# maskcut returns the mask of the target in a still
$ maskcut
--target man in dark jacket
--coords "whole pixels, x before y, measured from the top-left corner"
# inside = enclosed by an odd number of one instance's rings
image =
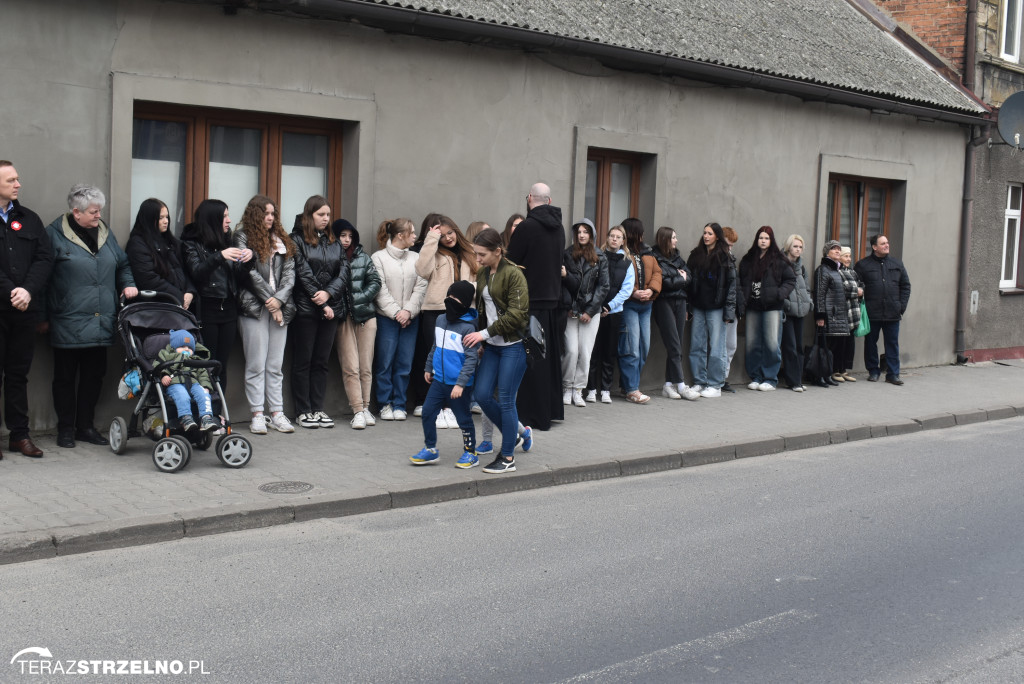
[[[550,188],[542,183],[535,183],[527,197],[528,216],[518,225],[509,242],[507,258],[524,269],[529,295],[529,313],[537,318],[544,330],[546,346],[546,358],[534,360],[527,369],[518,392],[517,405],[520,421],[525,425],[544,430],[550,429],[552,420],[563,420],[564,409],[561,399],[561,369],[562,341],[558,331],[563,328],[558,323],[558,307],[561,291],[561,260],[565,245],[565,235],[560,208],[551,205]]]
[[[0,375],[3,379],[4,411],[10,435],[9,449],[34,458],[42,458],[43,452],[29,438],[27,380],[35,345],[35,331],[42,294],[51,272],[54,258],[50,241],[38,215],[18,203],[17,197],[21,186],[17,172],[10,161],[0,160],[0,242],[0,290],[8,295],[0,297]]]
[[[857,262],[854,269],[864,283],[864,298],[870,323],[870,331],[865,338],[864,361],[869,374],[868,380],[874,382],[879,379],[880,369],[877,345],[880,332],[884,337],[886,368],[886,382],[896,385],[904,385],[900,376],[899,337],[900,321],[909,303],[911,288],[908,274],[902,262],[889,255],[889,241],[885,235],[874,235],[869,238],[873,253]]]

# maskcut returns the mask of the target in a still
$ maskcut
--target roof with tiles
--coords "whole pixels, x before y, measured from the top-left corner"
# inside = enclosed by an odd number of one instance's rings
[[[845,0],[358,0],[358,2],[423,12],[618,47],[640,52],[711,64],[953,110],[982,113],[986,109]]]

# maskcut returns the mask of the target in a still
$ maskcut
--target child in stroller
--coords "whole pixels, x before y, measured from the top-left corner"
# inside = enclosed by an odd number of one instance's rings
[[[217,430],[220,426],[218,421],[213,418],[212,412],[211,393],[213,386],[207,369],[190,367],[182,363],[191,357],[207,361],[210,357],[209,350],[196,341],[189,331],[171,329],[169,344],[160,351],[153,365],[162,368],[160,382],[166,389],[168,395],[175,404],[180,425],[185,433],[192,435],[198,430],[207,431]],[[200,424],[196,423],[191,411],[190,398],[195,401],[200,413]]]

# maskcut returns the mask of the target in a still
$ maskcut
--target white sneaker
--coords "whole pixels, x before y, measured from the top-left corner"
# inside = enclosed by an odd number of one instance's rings
[[[606,404],[611,404],[612,402],[611,398],[610,391],[601,391],[600,402]]]
[[[573,397],[572,398],[573,392],[571,389],[563,389],[563,405],[567,406],[571,404]]]
[[[586,397],[586,401],[594,404],[597,400],[597,394],[596,390],[588,390]]]
[[[272,414],[269,426],[282,433],[294,433],[294,428],[283,412],[277,412]]]
[[[677,389],[682,398],[689,401],[695,401],[700,398],[700,394],[699,390],[687,386],[683,383],[679,383]]]
[[[417,405],[414,409],[413,413],[414,417],[421,417],[422,415],[422,409],[423,409],[422,405]]]
[[[748,390],[753,390],[755,391],[760,389],[760,385],[757,381],[753,381],[747,385]]]
[[[454,413],[450,408],[446,408],[443,412],[447,424],[447,428],[452,429],[459,429],[458,421]]]
[[[334,422],[325,412],[321,411],[317,411],[315,414],[321,428],[334,428]]]
[[[393,409],[390,404],[385,404],[381,410],[380,415],[381,420],[390,421],[395,420]]]
[[[436,429],[447,429],[448,427],[447,420],[445,414],[445,409],[442,408],[438,413],[435,421],[435,425]]]
[[[376,421],[374,417],[368,408],[364,408],[362,412],[365,422],[366,426],[371,427],[376,425]]]
[[[353,417],[350,422],[350,426],[354,429],[359,430],[365,429],[367,425],[364,413],[360,411],[360,412],[355,413]]]
[[[716,398],[721,397],[721,391],[719,388],[709,387],[705,387],[699,394],[700,397],[709,398]]]
[[[255,414],[252,418],[250,426],[250,431],[252,434],[265,435],[268,433],[266,422],[264,414]]]
[[[407,412],[402,409],[396,409],[393,413],[393,420],[398,421],[405,421],[407,418]]]
[[[299,425],[305,428],[315,429],[321,427],[317,415],[313,412],[309,413],[302,413],[297,416],[297,421]]]
[[[758,389],[764,392],[773,391],[777,390],[775,386],[769,383],[765,382],[759,385]]]
[[[669,383],[664,385],[662,391],[663,396],[672,399],[680,399],[682,398],[680,394],[673,385]]]
[[[576,407],[586,407],[586,403],[580,390],[575,390],[572,395],[573,403]]]

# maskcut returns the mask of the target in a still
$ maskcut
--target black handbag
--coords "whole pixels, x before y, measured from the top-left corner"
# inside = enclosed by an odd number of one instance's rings
[[[826,347],[824,332],[821,328],[815,340],[815,344],[806,350],[804,368],[806,377],[815,380],[828,377],[832,375],[833,363],[833,357],[832,352]]]

